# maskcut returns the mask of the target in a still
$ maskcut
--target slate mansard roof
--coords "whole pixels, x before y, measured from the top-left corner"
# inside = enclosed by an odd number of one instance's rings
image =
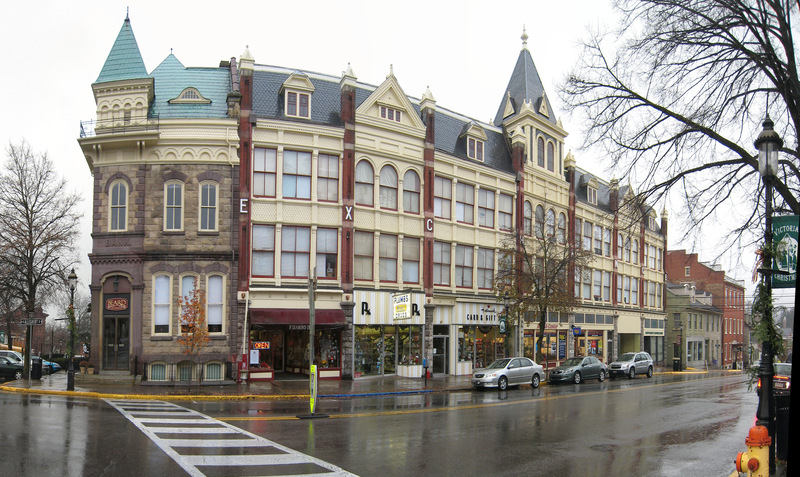
[[[336,127],[342,127],[340,77],[274,66],[256,65],[253,75],[253,114],[259,118],[311,123]],[[440,151],[468,161],[465,140],[461,134],[470,123],[474,123],[483,129],[487,137],[485,143],[483,164],[492,168],[513,173],[509,149],[502,129],[453,112],[437,105],[435,116],[435,148]],[[301,119],[285,116],[283,99],[280,94],[283,84],[293,73],[306,76],[315,88],[311,96],[311,118]],[[357,109],[378,87],[358,82],[356,86],[355,96]],[[420,115],[419,99],[408,96],[416,115]]]

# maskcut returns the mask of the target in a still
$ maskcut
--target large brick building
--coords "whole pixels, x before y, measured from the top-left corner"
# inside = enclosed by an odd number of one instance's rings
[[[93,133],[80,140],[95,178],[93,274],[93,316],[102,316],[94,328],[104,367],[115,311],[108,309],[106,296],[130,292],[127,334],[139,359],[147,364],[151,379],[185,379],[177,345],[177,298],[183,291],[184,276],[223,279],[222,323],[202,361],[204,367],[240,360],[252,379],[273,379],[277,373],[307,373],[310,355],[309,271],[316,267],[314,355],[323,379],[395,374],[420,377],[425,359],[436,373],[466,374],[515,348],[534,356],[537,324],[528,322],[515,339],[499,330],[502,302],[492,289],[502,244],[513,230],[528,235],[543,229],[563,246],[584,248],[594,255],[590,266],[573,274],[578,305],[569,313],[548,316],[543,349],[552,365],[572,354],[594,354],[607,362],[621,352],[646,349],[664,361],[664,254],[667,228],[666,212],[632,206],[633,189],[583,171],[563,143],[567,134],[550,105],[523,35],[523,46],[493,121],[488,124],[442,107],[428,90],[418,99],[406,94],[391,69],[380,85],[361,83],[349,65],[340,77],[257,63],[250,51],[215,68],[184,68],[172,54],[150,74],[146,74],[127,19],[110,56],[122,76],[102,72],[94,86],[99,116]],[[208,234],[201,224],[205,183],[216,186],[217,229]],[[170,210],[175,207],[173,186],[182,193],[185,219],[179,231],[167,227]],[[397,321],[393,315],[392,298],[409,293],[411,316]],[[125,229],[117,228],[120,200],[129,206]],[[129,281],[130,291],[114,290],[115,277]]]
[[[665,268],[669,282],[679,284],[686,284],[695,287],[697,291],[708,293],[713,297],[711,303],[715,308],[722,311],[721,327],[718,331],[721,342],[721,356],[717,354],[719,365],[725,367],[741,366],[745,350],[744,337],[745,323],[744,319],[745,301],[744,281],[733,279],[717,264],[710,264],[699,261],[698,254],[694,253],[688,253],[684,250],[672,250],[667,252]],[[716,349],[710,349],[707,353],[712,354],[716,353]]]

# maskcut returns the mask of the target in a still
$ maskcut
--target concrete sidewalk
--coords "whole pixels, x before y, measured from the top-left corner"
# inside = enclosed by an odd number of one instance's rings
[[[309,393],[309,382],[307,377],[287,375],[270,382],[236,383],[232,381],[211,384],[194,382],[190,385],[184,382],[164,383],[140,382],[130,375],[105,373],[94,375],[75,374],[75,391],[67,391],[67,374],[65,370],[30,382],[26,379],[0,384],[0,391],[22,393],[68,395],[72,396],[180,400],[205,400],[294,399],[307,398]],[[472,389],[469,376],[454,376],[437,374],[428,380],[395,376],[364,377],[351,380],[319,380],[317,393],[319,398],[372,396],[460,391]],[[728,373],[733,371],[713,369],[708,371],[692,370],[677,372],[657,367],[654,374],[703,374]],[[542,385],[548,384],[543,380]]]

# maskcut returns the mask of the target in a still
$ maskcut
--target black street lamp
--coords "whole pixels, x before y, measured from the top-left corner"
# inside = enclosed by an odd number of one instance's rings
[[[763,123],[763,129],[754,143],[759,152],[758,156],[759,170],[763,180],[765,191],[765,249],[762,255],[764,261],[762,273],[767,297],[772,297],[772,273],[773,265],[771,252],[773,236],[772,226],[773,202],[773,181],[778,171],[778,152],[783,143],[782,138],[773,130],[774,124],[768,115]],[[756,414],[757,424],[767,427],[772,442],[769,451],[769,469],[775,469],[775,442],[774,421],[775,417],[773,397],[773,353],[769,340],[763,340],[759,375],[761,382],[761,389],[759,395],[759,403]],[[772,318],[771,308],[767,307],[768,312],[760,318],[771,324]]]
[[[69,356],[67,380],[67,391],[74,391],[74,361],[73,357],[74,353],[74,330],[75,326],[74,303],[74,294],[77,284],[77,276],[75,272],[73,268],[68,278],[68,282],[70,290],[70,305],[69,328],[70,337],[69,338]]]

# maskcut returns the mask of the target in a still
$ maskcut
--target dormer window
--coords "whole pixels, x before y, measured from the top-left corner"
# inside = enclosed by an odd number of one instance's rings
[[[396,110],[392,108],[381,106],[380,109],[380,114],[381,118],[390,120],[392,121],[401,122],[401,111]]]
[[[658,230],[656,222],[656,218],[652,216],[650,216],[648,217],[649,227],[650,229],[656,231],[654,230]]]
[[[476,160],[483,161],[483,155],[484,145],[483,141],[478,140],[470,137],[468,140],[468,158]]]
[[[201,94],[196,88],[191,87],[187,87],[175,98],[168,101],[171,104],[207,104],[211,103],[211,100],[204,98]]]
[[[286,116],[309,118],[310,116],[310,95],[306,93],[300,93],[292,91],[286,91]]]
[[[597,189],[591,186],[587,186],[587,199],[590,204],[597,205]]]
[[[284,108],[284,114],[288,117],[303,118],[310,119],[311,103],[311,96],[315,89],[308,76],[300,72],[294,72],[283,83],[281,92],[283,96]]]

